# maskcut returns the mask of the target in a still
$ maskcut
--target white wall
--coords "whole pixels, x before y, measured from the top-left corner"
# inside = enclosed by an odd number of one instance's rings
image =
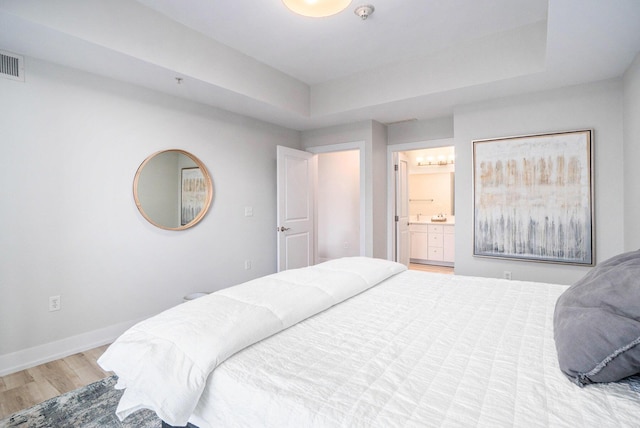
[[[519,279],[570,284],[586,273],[587,267],[478,258],[473,258],[472,173],[472,140],[480,139],[582,129],[594,129],[595,187],[595,227],[596,261],[602,261],[624,250],[624,230],[621,216],[624,211],[623,188],[623,135],[622,84],[620,80],[614,80],[473,104],[456,109],[454,123],[456,162],[456,274],[501,277],[505,269],[511,271],[514,279]]]
[[[111,340],[133,322],[180,303],[184,295],[196,291],[212,291],[276,271],[275,201],[276,197],[276,144],[300,148],[300,133],[251,119],[26,57],[26,83],[0,79],[0,142],[3,150],[0,188],[2,229],[0,245],[0,373]],[[180,232],[160,230],[146,222],[136,209],[132,194],[132,182],[138,166],[150,153],[169,148],[185,149],[200,158],[210,171],[214,185],[214,199],[208,215],[194,228]],[[62,311],[48,312],[48,297],[60,294]],[[244,207],[253,206],[253,217],[244,217]],[[252,260],[252,270],[244,270],[245,259]]]
[[[318,155],[317,231],[318,259],[322,261],[343,257],[359,255],[360,219],[360,150],[350,150],[330,153],[322,153]]]
[[[452,138],[454,134],[454,125],[453,116],[445,117],[428,120],[403,122],[395,124],[388,125],[388,145],[404,144],[430,140],[437,140],[441,139]]]
[[[371,138],[372,146],[372,186],[373,234],[373,257],[380,258],[386,258],[387,252],[387,238],[386,231],[388,218],[387,215],[387,180],[386,174],[387,162],[387,142],[388,138],[386,126],[376,121],[372,121],[372,134]]]
[[[637,250],[640,246],[640,169],[637,164],[640,160],[640,53],[624,75],[624,196],[625,204],[624,227],[625,237],[624,246],[626,251]]]

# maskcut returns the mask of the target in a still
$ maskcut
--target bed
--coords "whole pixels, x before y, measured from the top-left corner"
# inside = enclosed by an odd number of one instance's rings
[[[131,328],[109,347],[98,363],[119,375],[118,388],[126,389],[117,412],[120,419],[142,408],[150,408],[171,426],[191,424],[200,427],[443,427],[476,426],[488,427],[535,426],[637,426],[640,413],[640,384],[634,376],[616,382],[598,383],[582,387],[571,381],[560,369],[554,336],[554,312],[558,299],[569,288],[562,285],[416,272],[390,261],[362,258],[345,258],[299,270],[282,272],[242,284],[178,306]]]

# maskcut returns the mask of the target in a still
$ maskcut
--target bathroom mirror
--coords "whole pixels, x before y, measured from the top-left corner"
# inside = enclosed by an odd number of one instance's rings
[[[172,149],[158,152],[153,154],[144,160],[138,169],[135,176],[133,186],[134,199],[137,207],[144,218],[157,227],[168,230],[183,230],[191,227],[198,223],[205,215],[212,201],[213,189],[211,178],[205,166],[197,157],[183,150]]]

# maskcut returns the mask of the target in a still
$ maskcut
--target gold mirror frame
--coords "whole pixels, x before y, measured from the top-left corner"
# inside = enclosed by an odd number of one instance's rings
[[[202,220],[208,211],[212,201],[213,193],[213,184],[209,173],[206,167],[197,157],[190,153],[179,149],[169,149],[156,152],[145,159],[138,168],[135,175],[133,183],[133,193],[136,206],[141,214],[148,222],[161,229],[177,231],[184,230],[193,227]],[[139,185],[142,172],[148,164],[161,155],[167,153],[174,153],[183,155],[189,158],[200,170],[206,185],[206,189],[205,200],[202,207],[192,220],[183,225],[174,226],[163,224],[158,221],[150,217],[148,213],[144,210],[141,202]],[[182,189],[178,186],[181,194]]]

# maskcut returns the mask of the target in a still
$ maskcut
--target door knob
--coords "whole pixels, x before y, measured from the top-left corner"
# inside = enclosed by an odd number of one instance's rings
[[[283,232],[289,230],[290,230],[290,228],[282,227],[278,227],[277,229],[278,231]]]

